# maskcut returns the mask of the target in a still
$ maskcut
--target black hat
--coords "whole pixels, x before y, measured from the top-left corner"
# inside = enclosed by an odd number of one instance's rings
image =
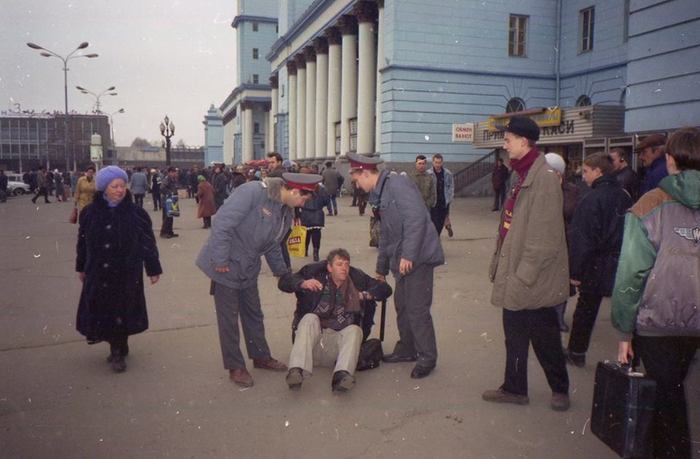
[[[540,128],[531,118],[520,116],[513,116],[504,130],[525,138],[535,141],[539,140],[540,134]]]
[[[346,156],[350,163],[350,168],[351,172],[358,170],[376,170],[379,164],[383,163],[382,159],[378,157],[371,157],[355,153],[349,152]]]
[[[318,189],[318,184],[324,179],[321,175],[315,174],[289,173],[287,172],[282,174],[282,178],[287,185],[293,188],[314,192]]]

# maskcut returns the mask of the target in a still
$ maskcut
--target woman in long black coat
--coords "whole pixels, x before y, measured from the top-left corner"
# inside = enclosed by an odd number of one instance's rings
[[[116,373],[126,370],[125,358],[128,353],[128,336],[148,329],[148,324],[143,277],[144,266],[152,284],[157,282],[162,271],[150,218],[144,210],[134,204],[126,187],[128,178],[125,172],[116,166],[109,166],[99,171],[96,180],[97,191],[93,202],[80,212],[77,250],[76,269],[83,283],[76,321],[77,330],[87,338],[88,344],[106,341],[111,345],[108,360]]]

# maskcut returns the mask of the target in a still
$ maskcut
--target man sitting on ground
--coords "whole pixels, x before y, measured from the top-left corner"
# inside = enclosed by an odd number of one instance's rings
[[[283,291],[297,294],[297,305],[292,326],[295,337],[289,360],[289,370],[286,379],[289,388],[295,390],[301,387],[304,377],[311,376],[315,361],[318,365],[335,367],[332,379],[332,391],[337,392],[346,392],[354,386],[355,380],[353,375],[357,365],[361,342],[367,337],[373,323],[374,300],[382,301],[392,295],[392,289],[386,282],[378,281],[358,269],[351,267],[349,253],[344,249],[335,249],[329,252],[326,261],[309,264],[296,273],[282,277],[277,286]]]

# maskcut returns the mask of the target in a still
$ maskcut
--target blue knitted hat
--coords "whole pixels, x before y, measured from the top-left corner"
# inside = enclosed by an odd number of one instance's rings
[[[126,182],[128,182],[128,176],[126,172],[122,169],[117,166],[110,165],[112,166],[107,166],[99,170],[96,175],[96,191],[104,191],[109,184],[115,179],[121,178]]]

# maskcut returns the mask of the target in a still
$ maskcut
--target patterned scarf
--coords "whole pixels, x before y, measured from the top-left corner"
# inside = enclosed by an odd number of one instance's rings
[[[518,181],[514,186],[509,197],[506,201],[504,207],[501,224],[499,230],[501,241],[505,239],[512,222],[514,208],[518,195],[530,169],[539,155],[538,147],[533,147],[525,156],[519,159],[515,159],[511,160],[511,165],[513,169],[518,175]]]

